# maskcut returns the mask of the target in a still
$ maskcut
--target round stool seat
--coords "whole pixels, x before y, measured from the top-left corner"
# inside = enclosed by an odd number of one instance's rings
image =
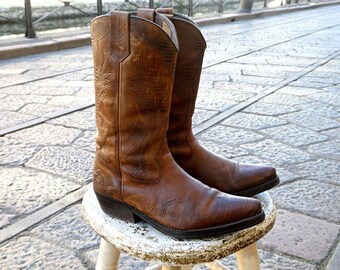
[[[113,218],[104,213],[100,207],[92,187],[92,185],[84,196],[82,204],[84,215],[87,221],[96,233],[113,245],[119,250],[127,254],[147,261],[158,262],[170,265],[192,265],[211,262],[223,258],[244,248],[255,242],[266,234],[273,226],[275,221],[276,213],[275,207],[271,198],[266,191],[256,196],[261,203],[266,216],[263,222],[255,226],[232,233],[226,234],[220,236],[198,239],[182,240],[178,240],[160,233],[150,225],[144,222],[136,223],[130,223]]]

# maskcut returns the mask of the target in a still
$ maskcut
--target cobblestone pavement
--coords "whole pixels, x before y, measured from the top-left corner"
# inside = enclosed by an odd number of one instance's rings
[[[339,269],[340,252],[339,243],[340,213],[340,27],[340,5],[201,28],[208,43],[194,121],[195,132],[204,146],[224,156],[243,162],[272,164],[277,167],[282,183],[270,192],[278,207],[277,221],[273,230],[259,242],[262,269]],[[78,48],[1,61],[0,78],[0,184],[0,269],[93,269],[100,240],[84,222],[81,211],[81,198],[91,180],[95,133],[93,77],[91,47]],[[124,255],[120,263],[124,269],[143,269],[148,263]],[[235,257],[221,261],[235,270]],[[194,269],[205,269],[202,265]]]

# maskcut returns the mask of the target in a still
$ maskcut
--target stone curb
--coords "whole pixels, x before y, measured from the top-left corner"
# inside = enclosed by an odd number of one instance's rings
[[[90,33],[84,33],[76,36],[68,37],[60,37],[48,40],[38,40],[35,42],[30,42],[22,44],[17,44],[0,47],[0,59],[6,59],[47,52],[67,49],[90,45]],[[205,26],[214,24],[227,23],[236,21],[245,20],[261,17],[274,15],[314,8],[327,6],[340,4],[340,1],[329,1],[331,2],[313,3],[295,6],[288,6],[270,9],[263,9],[255,11],[251,13],[241,13],[227,14],[211,17],[194,19],[199,26]]]
[[[56,38],[51,40],[47,40],[25,43],[27,44],[17,44],[6,46],[0,47],[0,59],[6,59],[19,57],[29,55],[42,53],[47,52],[68,49],[92,44],[90,42],[90,34],[88,33],[86,34],[82,34],[75,37],[64,37]]]

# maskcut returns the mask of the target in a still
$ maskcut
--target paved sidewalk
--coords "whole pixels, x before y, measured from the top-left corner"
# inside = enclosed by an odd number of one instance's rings
[[[271,164],[277,167],[282,183],[270,192],[278,207],[277,221],[273,230],[259,242],[262,269],[339,269],[340,261],[339,233],[340,225],[340,48],[340,5],[332,6],[225,24],[206,26],[202,29],[208,43],[194,120],[195,132],[204,146],[224,156],[243,162]],[[0,184],[0,269],[94,269],[99,239],[84,222],[81,211],[81,199],[91,181],[95,132],[92,54],[90,46],[0,61]],[[143,269],[148,263],[124,255],[121,261],[122,269]],[[221,261],[235,270],[235,257]],[[194,269],[206,269],[201,265]]]

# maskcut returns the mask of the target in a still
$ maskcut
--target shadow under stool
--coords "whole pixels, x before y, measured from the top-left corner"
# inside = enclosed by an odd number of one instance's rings
[[[104,213],[100,207],[92,187],[92,185],[84,196],[82,204],[85,218],[95,232],[101,236],[101,241],[97,261],[96,270],[109,270],[118,269],[118,264],[121,251],[131,256],[158,264],[145,269],[147,270],[186,270],[191,269],[194,265],[204,263],[210,270],[225,270],[229,268],[216,261],[234,253],[236,253],[237,262],[239,270],[256,270],[260,269],[260,262],[256,242],[271,230],[274,224],[276,215],[276,210],[273,201],[266,191],[256,196],[260,201],[266,216],[265,220],[261,223],[255,226],[232,233],[219,236],[199,239],[182,240],[178,240],[160,233],[148,224],[143,222],[137,223],[128,223],[111,217]]]

